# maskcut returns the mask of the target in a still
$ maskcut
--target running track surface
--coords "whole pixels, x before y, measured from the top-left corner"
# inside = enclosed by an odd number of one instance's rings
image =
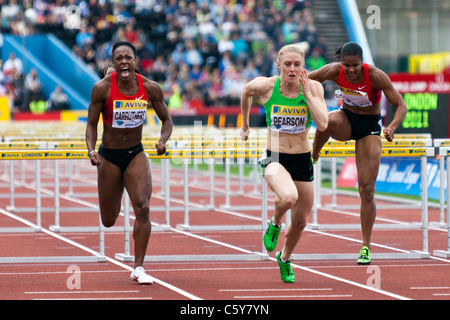
[[[285,284],[280,279],[278,266],[274,258],[284,242],[284,231],[280,236],[276,250],[269,254],[269,260],[252,261],[166,262],[145,262],[145,270],[156,279],[153,285],[140,285],[129,279],[132,263],[115,260],[115,253],[124,253],[124,231],[106,232],[105,247],[106,262],[64,263],[0,263],[0,300],[58,299],[155,300],[255,300],[255,303],[270,300],[353,300],[366,299],[370,300],[413,299],[446,300],[450,299],[450,260],[434,257],[433,250],[447,250],[447,229],[432,227],[429,231],[429,251],[432,257],[425,259],[372,260],[371,266],[358,266],[355,260],[292,260],[296,281],[292,284]],[[171,168],[170,220],[171,230],[152,232],[147,255],[231,255],[262,251],[261,230],[247,231],[183,231],[175,227],[183,222],[183,195],[181,170]],[[234,206],[256,206],[261,204],[261,197],[250,180],[245,185],[243,194],[237,196],[238,184],[236,179],[231,179],[231,208],[224,211],[224,177],[218,174],[215,179],[215,210],[195,211],[195,207],[205,207],[209,203],[207,175],[198,172],[194,178],[190,169],[189,201],[191,205],[189,225],[261,225],[261,210],[234,210]],[[54,209],[42,212],[42,232],[0,233],[1,257],[70,256],[90,256],[89,250],[99,252],[99,232],[56,233],[49,231],[49,226],[54,224]],[[0,227],[25,227],[36,222],[35,211],[21,212],[20,207],[35,207],[33,180],[33,162],[24,160],[16,165],[16,212],[9,212],[9,179],[7,174],[0,175]],[[308,230],[304,233],[294,253],[354,253],[357,257],[361,244],[361,230]],[[61,177],[61,208],[94,207],[98,204],[96,194],[96,171],[86,160],[80,160],[77,172],[72,174],[75,185],[73,195],[67,196],[67,176]],[[422,249],[422,230],[373,230],[372,253],[401,252]],[[319,223],[344,224],[359,224],[359,198],[348,195],[339,195],[337,201],[341,208],[331,210],[329,194],[322,197],[323,206],[319,211]],[[420,208],[397,209],[387,200],[378,200],[377,223],[399,224],[420,221]],[[158,165],[152,164],[153,184],[153,195],[151,200],[151,218],[154,225],[164,224],[164,212],[153,209],[164,206],[164,198],[161,194],[161,171]],[[98,211],[78,212],[74,208],[74,212],[61,212],[61,226],[98,226]],[[42,199],[42,208],[53,208],[53,162],[42,163],[42,187],[49,196]],[[429,208],[429,222],[439,221],[439,209]],[[273,195],[269,190],[269,207],[273,206]],[[19,183],[23,171],[25,184]],[[123,218],[119,217],[117,225],[123,225]],[[131,232],[131,255],[134,247]],[[61,172],[67,169],[61,164]],[[269,218],[273,211],[269,208]]]

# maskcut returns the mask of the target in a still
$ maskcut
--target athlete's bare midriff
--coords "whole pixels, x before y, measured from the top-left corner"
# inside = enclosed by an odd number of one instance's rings
[[[309,139],[309,129],[305,130],[305,132],[293,134],[276,132],[268,128],[268,134],[267,149],[276,152],[291,154],[296,154],[310,152],[311,150],[311,145]]]
[[[381,114],[380,102],[374,105],[366,107],[362,107],[352,106],[345,103],[343,103],[342,107],[347,110],[351,112],[356,114],[367,115],[374,115]]]

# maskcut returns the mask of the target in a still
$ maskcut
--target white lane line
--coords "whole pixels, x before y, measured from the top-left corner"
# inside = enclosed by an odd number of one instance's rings
[[[389,296],[398,299],[405,300],[409,300],[409,298],[389,292],[369,286],[362,284],[349,280],[338,277],[332,275],[295,264],[292,264],[292,267],[298,268],[308,272],[312,273],[328,278],[354,286],[358,287],[381,294]],[[187,235],[192,237],[210,242],[222,245],[226,247],[240,251],[244,253],[251,253],[253,252],[232,245],[217,241],[209,239],[204,237],[187,232],[172,228],[171,230],[178,233]],[[132,270],[132,268],[117,261],[112,258],[110,262],[117,264],[121,264],[127,269]],[[268,258],[273,261],[277,260],[274,258]],[[353,239],[350,241],[359,241],[354,239]],[[330,234],[323,233],[327,235],[332,235]],[[72,198],[71,200],[76,200]]]
[[[450,287],[410,287],[410,289],[415,290],[446,290],[450,289]]]
[[[344,295],[289,295],[269,296],[235,296],[232,298],[239,299],[273,299],[294,298],[316,298],[314,299],[321,298],[332,298],[330,299],[337,298],[342,298],[346,297],[349,298],[353,296],[351,295],[346,295],[342,294]]]
[[[289,291],[331,291],[334,289],[330,288],[296,288],[288,289],[278,288],[262,289],[258,289],[252,288],[254,289],[220,289],[217,291],[222,292],[261,292],[278,291],[276,292],[282,291],[280,292]]]
[[[40,301],[44,300],[46,301],[50,300],[55,301],[62,300],[66,301],[71,300],[79,300],[83,301],[98,300],[151,300],[154,298],[150,297],[142,297],[138,296],[140,297],[113,297],[103,298],[99,297],[91,298],[66,298],[68,297],[60,298],[45,298],[31,299],[34,300]]]
[[[65,242],[83,250],[94,255],[99,255],[99,253],[87,247],[62,236],[44,228],[41,228],[41,231],[55,238]],[[202,300],[202,299],[188,292],[156,278],[152,277],[153,281],[190,299],[195,300]],[[0,213],[24,223],[28,225],[34,227],[38,226],[14,214],[0,208]],[[106,260],[118,266],[130,271],[133,271],[133,268],[127,265],[109,257],[106,257]]]
[[[362,284],[349,280],[335,276],[306,267],[301,266],[293,263],[291,263],[291,266],[296,268],[328,278],[334,280],[358,287],[381,294],[394,298],[402,300],[410,300],[410,298],[395,294],[390,292],[366,285]],[[195,234],[191,234],[188,232],[175,229],[171,228],[172,231],[179,233],[185,234],[193,237],[199,239],[223,245],[226,247],[250,254],[252,252],[235,246],[214,240],[203,237]],[[269,260],[276,261],[275,258],[270,257]]]
[[[101,294],[120,293],[138,293],[141,291],[137,290],[114,291],[84,291],[74,290],[72,291],[46,291],[26,292],[23,293],[27,294]]]

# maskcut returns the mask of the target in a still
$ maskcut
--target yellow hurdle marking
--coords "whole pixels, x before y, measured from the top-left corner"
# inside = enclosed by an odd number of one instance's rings
[[[149,159],[187,159],[200,158],[204,159],[213,158],[259,158],[265,149],[251,148],[238,148],[236,149],[179,149],[169,150],[163,155],[158,155],[155,149],[145,150]],[[0,151],[0,160],[19,160],[28,159],[32,160],[45,159],[83,159],[87,158],[87,151],[75,150],[27,150],[23,151],[15,150]],[[434,156],[434,148],[383,148],[381,157],[409,157]],[[355,156],[355,152],[354,148],[324,148],[321,152],[321,157],[351,157]]]

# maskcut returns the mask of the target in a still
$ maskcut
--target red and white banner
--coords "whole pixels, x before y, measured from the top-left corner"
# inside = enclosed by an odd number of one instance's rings
[[[425,92],[436,93],[450,93],[450,73],[447,69],[444,73],[436,74],[419,74],[399,73],[389,74],[389,78],[390,78],[393,85],[400,93],[421,93]]]

